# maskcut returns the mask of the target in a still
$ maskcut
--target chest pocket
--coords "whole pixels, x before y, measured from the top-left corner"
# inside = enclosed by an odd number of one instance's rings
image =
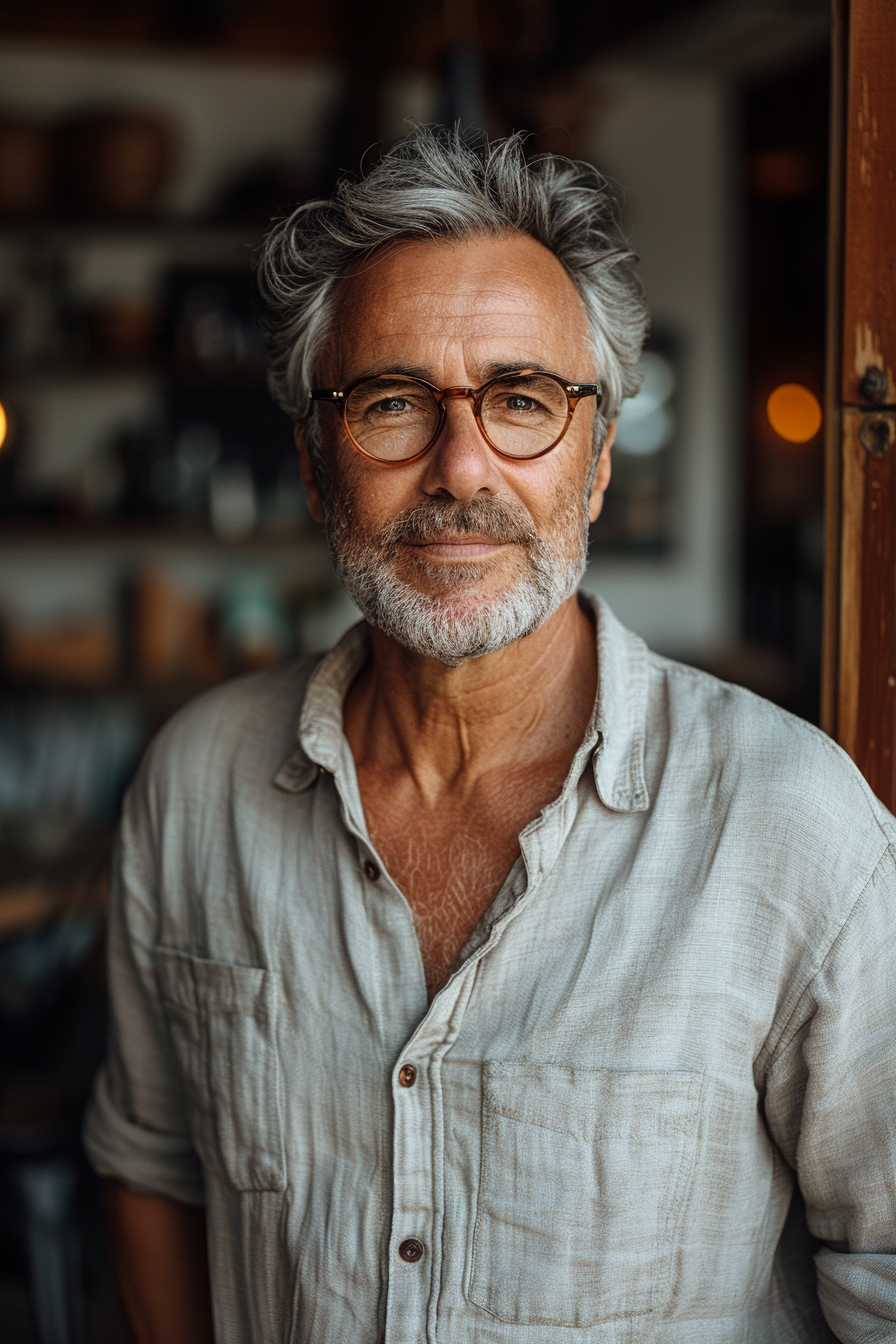
[[[668,1297],[676,1238],[696,1157],[702,1075],[680,1072],[595,1070],[566,1066],[491,1062],[483,1067],[482,1161],[469,1294],[471,1301],[501,1320],[515,1324],[586,1328],[604,1321],[649,1313]]]
[[[160,992],[186,1087],[192,1138],[203,1165],[223,1176],[238,1190],[282,1190],[286,1186],[282,1131],[280,1067],[275,1035],[277,986],[271,972],[258,968],[219,963],[169,949],[156,949],[155,956]]]

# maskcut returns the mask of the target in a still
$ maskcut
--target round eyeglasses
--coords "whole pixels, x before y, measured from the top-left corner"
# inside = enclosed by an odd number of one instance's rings
[[[542,456],[558,445],[568,429],[579,400],[594,396],[598,407],[604,395],[599,384],[574,383],[555,374],[525,369],[496,376],[477,389],[462,387],[439,389],[420,379],[396,373],[362,378],[335,390],[313,389],[311,399],[339,407],[349,439],[363,455],[387,465],[407,464],[423,456],[433,446],[446,421],[445,400],[470,398],[477,427],[488,445],[503,458],[528,461]]]

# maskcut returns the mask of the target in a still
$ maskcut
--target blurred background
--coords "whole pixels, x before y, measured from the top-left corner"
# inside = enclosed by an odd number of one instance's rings
[[[316,194],[403,133],[406,118],[461,122],[496,135],[529,129],[532,153],[554,150],[591,161],[624,187],[627,227],[640,253],[653,320],[641,394],[623,409],[605,513],[594,530],[587,583],[656,648],[744,684],[812,720],[818,717],[822,566],[822,389],[828,111],[828,7],[816,0],[429,0],[313,5],[306,0],[33,0],[28,7],[0,0],[0,992],[0,1336],[11,1341],[113,1341],[124,1338],[99,1227],[98,1194],[79,1157],[78,1119],[102,1045],[104,864],[122,790],[149,735],[184,700],[223,678],[330,644],[357,616],[334,586],[323,541],[304,509],[290,425],[267,398],[250,265],[253,248],[271,217]]]

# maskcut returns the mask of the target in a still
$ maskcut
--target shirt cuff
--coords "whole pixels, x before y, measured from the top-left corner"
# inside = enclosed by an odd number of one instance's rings
[[[118,1178],[134,1190],[163,1195],[192,1205],[204,1205],[205,1199],[201,1165],[188,1136],[164,1133],[139,1124],[125,1115],[112,1094],[107,1073],[104,1067],[98,1075],[86,1113],[83,1132],[84,1147],[91,1164],[100,1176]]]

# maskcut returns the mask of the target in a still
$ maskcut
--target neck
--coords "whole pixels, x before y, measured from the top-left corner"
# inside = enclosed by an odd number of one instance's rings
[[[372,626],[370,630],[372,656],[349,691],[344,710],[345,731],[358,766],[406,773],[430,802],[462,781],[466,786],[509,759],[518,764],[565,755],[570,761],[584,734],[593,706],[597,672],[594,628],[573,596],[537,631],[506,648],[452,668],[408,650]]]

